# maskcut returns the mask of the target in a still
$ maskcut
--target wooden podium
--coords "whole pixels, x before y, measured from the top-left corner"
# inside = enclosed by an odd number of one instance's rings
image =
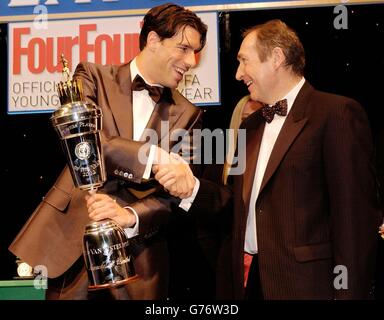
[[[45,288],[38,289],[34,287],[34,279],[30,280],[14,280],[0,281],[0,300],[45,300]]]

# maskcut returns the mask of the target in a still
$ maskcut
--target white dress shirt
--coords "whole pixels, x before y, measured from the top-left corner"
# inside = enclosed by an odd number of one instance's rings
[[[139,141],[150,118],[156,104],[155,103],[150,96],[146,89],[139,91],[132,91],[133,127],[133,141]],[[124,208],[128,208],[136,215],[136,223],[133,227],[125,228],[125,232],[129,238],[137,235],[139,228],[139,219],[136,211],[132,207],[128,206]],[[148,162],[145,169],[143,176],[144,179],[148,179],[150,175],[154,156],[154,146],[151,146]],[[145,82],[149,84],[138,70],[136,62],[136,58],[134,58],[130,64],[131,80],[131,84],[136,76],[136,75],[140,75]]]
[[[283,125],[287,117],[288,116],[282,116],[275,114],[271,123],[266,122],[261,142],[255,173],[249,206],[246,228],[244,251],[250,254],[256,254],[258,251],[256,225],[256,216],[255,212],[256,208],[256,203],[259,193],[260,188],[264,175],[272,150]],[[287,115],[288,115],[297,96],[305,81],[303,77],[300,81],[283,99],[287,99]]]
[[[144,89],[140,91],[132,91],[132,96],[133,118],[133,140],[139,141],[150,118],[156,104],[149,95],[148,91]],[[151,84],[147,81],[145,79],[139,71],[136,62],[136,58],[132,60],[130,65],[131,77],[131,81],[132,83],[136,76],[137,75],[141,76],[146,83],[152,85],[156,86],[156,84]]]
[[[140,91],[132,91],[133,124],[133,140],[138,141],[140,140],[154,109],[156,104],[149,95],[148,91],[144,89]],[[149,152],[148,161],[142,178],[147,180],[150,176],[155,155],[157,145],[152,145]],[[137,67],[136,58],[134,58],[130,64],[131,78],[132,83],[136,75],[140,75],[147,84],[154,86],[163,86],[156,84],[152,84],[147,81],[140,72]],[[137,212],[131,207],[127,206],[136,216],[136,224],[132,227],[124,229],[129,238],[137,235],[139,228],[139,220]],[[192,206],[191,205],[188,200],[190,198],[181,200],[180,207],[184,208]]]

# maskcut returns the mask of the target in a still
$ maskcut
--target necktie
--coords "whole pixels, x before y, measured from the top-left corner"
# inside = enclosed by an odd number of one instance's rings
[[[271,107],[267,105],[261,108],[261,111],[263,116],[268,123],[270,123],[273,119],[275,114],[277,114],[281,116],[286,116],[287,114],[287,101],[288,100],[284,99],[277,102],[272,106]]]
[[[254,256],[249,254],[245,252],[244,253],[244,288],[246,288],[248,280],[249,272],[253,257]]]
[[[155,103],[158,103],[163,92],[164,87],[154,86],[148,85],[143,79],[141,76],[138,75],[137,74],[132,83],[132,90],[135,91],[147,90],[150,96]]]

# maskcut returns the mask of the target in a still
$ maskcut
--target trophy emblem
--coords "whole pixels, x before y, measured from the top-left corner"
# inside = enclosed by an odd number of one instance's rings
[[[62,74],[63,80],[57,85],[57,89],[61,105],[51,116],[51,122],[60,139],[75,186],[82,190],[92,193],[96,192],[98,188],[102,187],[106,179],[106,174],[103,157],[100,135],[102,127],[102,111],[98,106],[85,102],[81,79],[71,79],[67,61],[62,54],[61,61],[63,65]],[[89,281],[89,290],[95,290],[113,287],[125,284],[137,278],[129,250],[129,241],[123,229],[112,220],[107,219],[96,222],[92,222],[86,225],[83,240],[83,253]]]

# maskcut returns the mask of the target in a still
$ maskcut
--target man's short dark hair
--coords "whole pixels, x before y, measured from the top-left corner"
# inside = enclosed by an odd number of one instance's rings
[[[157,33],[161,40],[173,37],[179,30],[188,26],[200,33],[201,36],[199,52],[204,47],[206,40],[207,27],[195,13],[178,5],[170,3],[168,3],[152,8],[145,16],[139,39],[140,49],[141,51],[146,45],[147,41],[147,37],[150,31],[153,31]]]

